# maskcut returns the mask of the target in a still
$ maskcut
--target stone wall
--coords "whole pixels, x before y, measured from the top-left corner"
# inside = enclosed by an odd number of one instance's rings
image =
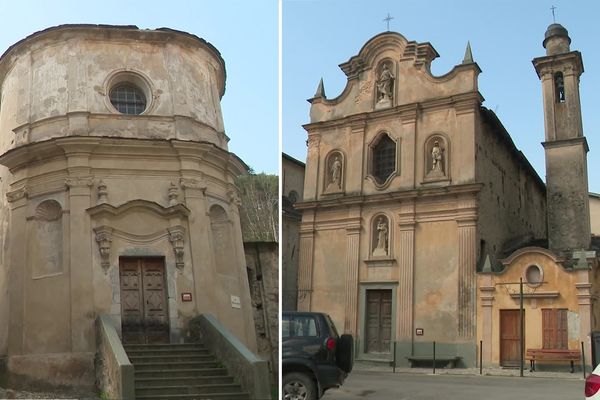
[[[526,158],[516,147],[505,129],[492,111],[482,108],[480,115],[480,129],[478,129],[476,145],[477,181],[483,184],[479,197],[478,244],[478,270],[482,269],[487,256],[493,269],[501,269],[498,260],[508,255],[501,252],[509,245],[511,240],[515,242],[514,246],[546,237],[546,193],[544,184]]]
[[[279,247],[277,242],[245,242],[244,245],[248,274],[256,331],[258,351],[258,355],[269,362],[269,366],[271,373],[272,382],[277,382],[278,378],[279,353],[278,348],[279,340],[279,258],[278,253]]]

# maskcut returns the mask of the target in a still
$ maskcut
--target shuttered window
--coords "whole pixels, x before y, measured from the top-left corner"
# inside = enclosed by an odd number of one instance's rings
[[[542,309],[543,342],[543,349],[568,349],[567,309]]]

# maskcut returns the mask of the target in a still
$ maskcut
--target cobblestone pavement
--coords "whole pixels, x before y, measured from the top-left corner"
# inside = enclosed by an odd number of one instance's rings
[[[38,391],[15,390],[0,388],[0,399],[66,399],[89,400],[100,400],[100,397],[95,393],[87,391],[81,391],[65,389],[63,390],[38,392]]]

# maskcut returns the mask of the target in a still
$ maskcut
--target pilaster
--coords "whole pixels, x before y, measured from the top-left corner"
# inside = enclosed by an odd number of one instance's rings
[[[347,238],[346,267],[346,301],[344,325],[344,332],[353,334],[356,338],[358,331],[357,321],[358,313],[358,297],[359,255],[360,233],[361,227],[359,218],[354,223],[346,227]]]
[[[413,334],[414,304],[414,295],[413,291],[414,283],[414,240],[416,223],[415,220],[415,204],[414,199],[401,203],[401,209],[398,221],[400,241],[399,264],[399,282],[397,330],[398,340],[411,339]]]
[[[303,221],[300,228],[300,248],[298,272],[298,311],[311,311],[312,284],[313,261],[314,247],[314,237],[315,233],[314,226],[314,211],[305,210],[303,216]]]
[[[474,299],[475,283],[476,259],[476,219],[463,219],[457,221],[458,225],[459,252],[458,255],[459,273],[458,286],[458,336],[465,338],[473,338],[475,331],[475,303]]]

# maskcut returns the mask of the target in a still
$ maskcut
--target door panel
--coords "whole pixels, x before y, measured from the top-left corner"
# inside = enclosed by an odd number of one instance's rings
[[[122,325],[123,339],[124,343],[169,343],[169,333],[166,292],[164,270],[164,260],[160,258],[120,258]]]
[[[391,290],[367,290],[366,325],[366,352],[373,353],[389,353],[391,340],[391,326],[392,294]]]
[[[520,315],[519,310],[500,310],[500,366],[519,366],[520,360]]]

